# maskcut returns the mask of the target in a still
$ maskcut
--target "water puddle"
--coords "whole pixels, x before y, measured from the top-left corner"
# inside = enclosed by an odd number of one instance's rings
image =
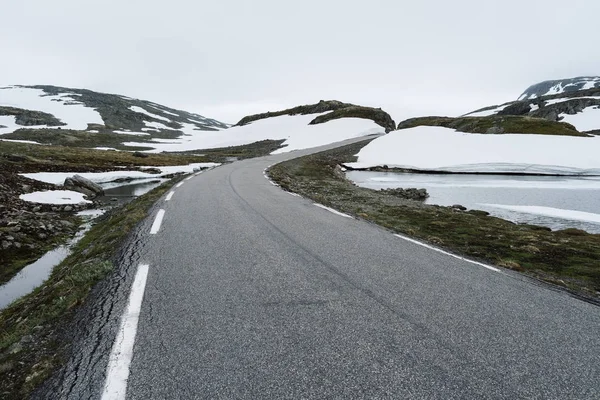
[[[151,179],[137,180],[129,182],[102,184],[105,191],[105,197],[138,197],[152,190],[168,180],[163,178]]]
[[[82,228],[67,244],[59,246],[48,252],[35,262],[25,267],[9,281],[0,287],[0,310],[4,309],[15,300],[28,294],[48,279],[52,272],[53,268],[62,262],[71,252],[71,247],[79,241],[91,227],[91,223],[85,223]],[[88,211],[103,211],[101,210],[85,210]]]

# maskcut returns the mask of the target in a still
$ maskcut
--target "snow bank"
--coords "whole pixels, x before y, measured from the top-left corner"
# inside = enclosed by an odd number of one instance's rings
[[[566,122],[572,124],[578,131],[582,132],[600,129],[600,106],[592,106],[586,108],[581,112],[573,115],[565,114],[560,114],[563,118],[562,122]]]
[[[267,139],[275,140],[284,139],[287,146],[274,152],[279,153],[319,146],[343,140],[376,133],[383,133],[384,129],[370,120],[351,118],[330,121],[324,124],[308,125],[317,115],[284,116],[260,120],[244,126],[230,128],[218,131],[198,131],[195,126],[190,124],[183,129],[184,135],[176,139],[170,139],[168,143],[155,140],[149,143],[127,142],[123,145],[155,147],[148,152],[173,152],[244,145]]]
[[[501,205],[499,204],[480,204],[478,205],[522,213],[538,215],[563,219],[581,221],[596,223],[600,223],[600,214],[586,212],[574,210],[562,209],[550,207],[536,206]]]
[[[491,135],[487,134],[468,134],[454,131],[448,128],[423,126],[410,129],[395,131],[374,140],[358,153],[358,162],[347,164],[354,168],[365,168],[386,165],[393,167],[427,171],[544,174],[571,175],[600,175],[600,137],[578,137],[518,134]]]
[[[177,173],[192,173],[195,168],[208,168],[220,165],[216,163],[194,163],[189,165],[154,167],[141,167],[144,168],[157,168],[161,170],[161,174],[153,174],[140,171],[115,171],[95,173],[63,172],[48,172],[21,174],[22,176],[39,181],[58,185],[62,185],[67,177],[77,174],[99,184],[111,182],[120,179],[134,179],[157,178],[167,175]]]
[[[65,190],[53,190],[51,191],[44,191],[36,192],[20,195],[20,199],[29,202],[48,204],[70,204],[91,203],[91,201],[85,200],[83,193]]]
[[[87,107],[82,103],[71,97],[74,94],[47,95],[43,90],[30,88],[12,87],[0,89],[0,104],[7,106],[30,110],[40,111],[48,113],[53,115],[68,125],[60,127],[63,129],[86,130],[89,124],[104,124],[100,115],[96,110]],[[15,124],[10,132],[23,127]],[[4,130],[0,130],[0,133],[10,133]],[[0,125],[7,125],[1,122]],[[38,127],[27,127],[30,128],[40,128]]]

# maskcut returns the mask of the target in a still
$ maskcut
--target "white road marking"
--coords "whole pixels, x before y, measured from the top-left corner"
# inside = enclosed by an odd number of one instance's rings
[[[279,185],[271,180],[269,180],[270,183],[274,186],[275,186],[279,187]]]
[[[174,191],[170,191],[172,192],[169,192],[165,199],[165,201],[170,201],[172,198],[175,192]]]
[[[178,188],[180,187],[185,183],[183,181],[179,183],[174,187]]]
[[[196,173],[195,172],[194,176],[197,176],[201,174],[203,172],[201,171]]]
[[[190,176],[186,178],[185,177],[184,181],[188,181],[194,176]]]
[[[287,191],[285,192],[293,196],[298,197],[302,197],[302,196],[296,193]]]
[[[399,234],[394,234],[394,236],[410,242],[435,251],[452,257],[460,260],[474,264],[496,272],[501,272],[499,269],[489,265],[468,259],[451,253],[435,247],[427,244],[407,237]]]
[[[165,211],[164,209],[160,209],[157,214],[153,223],[150,230],[150,234],[155,234],[159,231],[164,217]]]
[[[342,213],[336,210],[331,208],[317,203],[312,203],[316,206],[326,210],[337,215],[347,218],[353,219],[353,217],[349,215]]]
[[[149,268],[148,264],[141,264],[138,267],[131,289],[128,304],[121,318],[120,326],[112,348],[106,372],[106,379],[101,400],[124,400],[126,395],[130,364],[133,356],[133,350],[139,317],[145,289]]]

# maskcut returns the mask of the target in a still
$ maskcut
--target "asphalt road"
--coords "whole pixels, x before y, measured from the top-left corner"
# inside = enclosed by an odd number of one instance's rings
[[[494,271],[404,240],[379,227],[319,208],[311,200],[293,196],[268,182],[262,170],[276,162],[308,152],[304,151],[237,162],[194,176],[175,190],[170,201],[161,200],[128,249],[123,262],[133,269],[114,279],[101,293],[102,305],[93,313],[95,320],[87,325],[81,350],[53,389],[59,398],[100,398],[108,358],[118,327],[118,317],[123,311],[135,267],[141,262],[149,266],[127,387],[127,399],[321,399],[325,398],[456,399],[596,399],[600,398],[600,308],[508,271]],[[163,223],[156,235],[147,235],[158,209],[165,209]]]

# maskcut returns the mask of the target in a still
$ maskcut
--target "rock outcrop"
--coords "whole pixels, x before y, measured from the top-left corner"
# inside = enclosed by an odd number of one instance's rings
[[[356,105],[333,100],[326,101],[322,100],[315,104],[299,106],[292,108],[274,112],[269,112],[247,116],[241,119],[235,126],[241,126],[263,119],[287,115],[291,115],[326,114],[318,116],[309,123],[311,125],[323,123],[333,120],[343,118],[360,118],[373,120],[377,124],[385,128],[387,133],[395,129],[395,122],[388,113],[379,108],[375,108]]]
[[[79,192],[84,194],[90,198],[92,198],[103,195],[104,191],[101,186],[90,180],[79,175],[75,175],[72,177],[66,178],[63,186],[68,190]]]

